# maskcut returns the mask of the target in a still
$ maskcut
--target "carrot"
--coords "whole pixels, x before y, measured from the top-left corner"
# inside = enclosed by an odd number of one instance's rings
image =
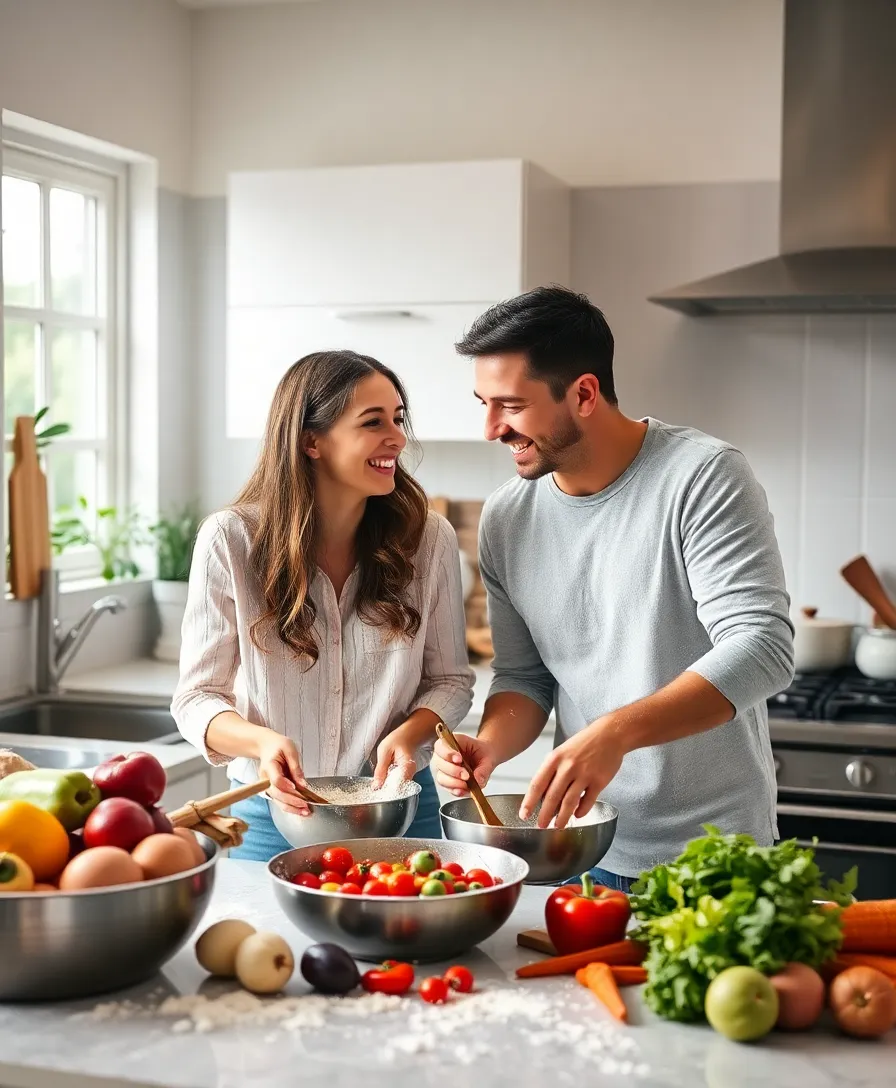
[[[841,951],[849,953],[864,953],[881,954],[891,956],[896,955],[896,899],[859,901],[844,908],[841,917],[843,932],[843,940]]]
[[[647,973],[646,969],[640,966],[618,965],[620,966],[609,966],[614,979],[618,986],[640,985],[647,981]]]
[[[858,966],[866,966],[874,968],[887,976],[892,980],[896,980],[896,958],[868,953],[841,953],[837,956],[837,961],[845,967]]]
[[[574,974],[577,970],[596,962],[616,966],[640,966],[646,955],[646,949],[636,942],[626,939],[611,944],[573,954],[553,957],[526,965],[516,970],[517,978],[534,978],[568,974]]]
[[[604,1005],[615,1019],[623,1022],[627,1022],[627,1010],[613,975],[611,967],[604,963],[593,963],[576,971],[576,978],[579,983],[589,989]]]

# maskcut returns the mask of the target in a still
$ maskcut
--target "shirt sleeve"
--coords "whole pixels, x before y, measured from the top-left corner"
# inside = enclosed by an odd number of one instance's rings
[[[239,663],[239,651],[232,578],[229,565],[224,529],[217,517],[211,517],[203,523],[197,536],[190,573],[187,602],[182,627],[179,680],[171,705],[171,712],[182,736],[200,750],[211,765],[227,764],[231,758],[214,751],[207,745],[206,736],[210,722],[218,713],[235,710],[234,681]]]
[[[427,621],[424,642],[422,677],[411,711],[427,708],[437,715],[451,728],[459,724],[467,714],[472,704],[474,674],[469,665],[466,643],[466,625],[457,540],[453,530],[447,521],[440,519],[433,552],[434,576],[434,595]]]
[[[725,448],[706,464],[691,485],[682,510],[682,546],[685,565],[700,621],[714,645],[689,668],[712,683],[739,712],[761,703],[788,686],[793,676],[793,626],[789,613],[790,599],[786,590],[784,572],[766,495],[742,454]]]
[[[538,705],[549,715],[554,706],[555,679],[543,662],[526,624],[514,606],[496,570],[486,531],[486,516],[482,517],[479,538],[479,562],[481,576],[486,589],[489,622],[494,650],[493,669],[494,675],[488,696],[510,691],[525,696]]]

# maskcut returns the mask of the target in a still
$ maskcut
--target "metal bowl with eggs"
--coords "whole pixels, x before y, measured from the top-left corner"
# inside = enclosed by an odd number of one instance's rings
[[[203,916],[212,892],[219,848],[209,837],[193,832],[206,857],[204,863],[170,876],[126,884],[73,891],[17,892],[0,894],[0,1001],[37,1001],[81,998],[124,988],[149,979],[185,944]]]
[[[482,823],[472,798],[468,797],[450,800],[441,806],[440,817],[444,835],[449,841],[499,849],[517,856],[526,862],[529,870],[525,883],[538,885],[557,884],[580,875],[598,865],[611,845],[616,832],[618,813],[612,805],[598,801],[585,816],[575,819],[565,828],[549,827],[543,830],[537,827],[538,808],[526,822],[519,819],[519,808],[524,798],[524,794],[499,794],[486,797],[504,826],[496,827]]]
[[[416,816],[421,788],[415,781],[402,782],[398,796],[391,794],[388,780],[381,791],[373,791],[374,778],[361,776],[313,777],[307,780],[308,786],[317,794],[327,799],[327,804],[310,804],[311,816],[299,816],[287,812],[275,801],[267,799],[274,826],[292,847],[300,848],[344,838],[394,838],[405,834]],[[382,799],[370,799],[376,793],[382,794]]]
[[[277,902],[292,923],[315,942],[337,942],[358,960],[377,961],[391,958],[421,963],[442,961],[457,956],[488,939],[507,921],[516,906],[529,868],[523,860],[499,849],[442,840],[388,838],[364,839],[335,841],[284,852],[269,861],[268,868]],[[316,890],[292,883],[291,878],[303,871],[320,872],[322,851],[333,846],[347,847],[355,858],[369,857],[388,862],[404,861],[411,854],[425,850],[436,852],[443,864],[457,862],[466,871],[479,866],[503,882],[496,886],[433,898],[361,896]]]

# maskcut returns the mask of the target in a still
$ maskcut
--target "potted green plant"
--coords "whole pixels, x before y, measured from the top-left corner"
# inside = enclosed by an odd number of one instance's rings
[[[194,506],[190,505],[167,516],[161,517],[151,530],[155,539],[158,563],[158,572],[152,588],[160,619],[161,631],[154,650],[154,655],[158,660],[178,662],[180,654],[181,631],[187,598],[188,583],[193,550],[200,519]]]
[[[89,505],[86,498],[79,496],[76,508],[63,507],[56,511],[51,532],[51,543],[55,554],[62,554],[67,548],[92,545],[98,550],[102,566],[101,576],[108,581],[118,578],[136,577],[140,572],[132,556],[132,549],[147,543],[145,522],[136,510],[130,509],[120,512],[113,506],[96,509],[96,530],[88,524],[87,516]]]

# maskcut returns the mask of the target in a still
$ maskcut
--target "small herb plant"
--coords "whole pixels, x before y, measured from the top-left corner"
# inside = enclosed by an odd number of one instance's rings
[[[100,554],[102,565],[102,577],[107,580],[137,576],[140,570],[131,555],[132,548],[150,543],[144,520],[137,511],[132,509],[119,513],[115,507],[106,507],[96,510],[97,528],[92,530],[85,519],[88,509],[87,500],[81,495],[75,508],[63,508],[56,512],[51,535],[54,552],[58,555],[70,547],[94,545]]]
[[[158,581],[188,582],[194,544],[200,521],[199,515],[193,506],[188,506],[169,515],[161,517],[151,530],[156,543],[158,562]]]
[[[35,437],[38,450],[42,450],[51,444],[54,439],[67,434],[71,432],[71,425],[67,423],[57,423],[46,427],[42,430],[37,429],[38,425],[48,413],[50,406],[44,406],[34,415]]]

